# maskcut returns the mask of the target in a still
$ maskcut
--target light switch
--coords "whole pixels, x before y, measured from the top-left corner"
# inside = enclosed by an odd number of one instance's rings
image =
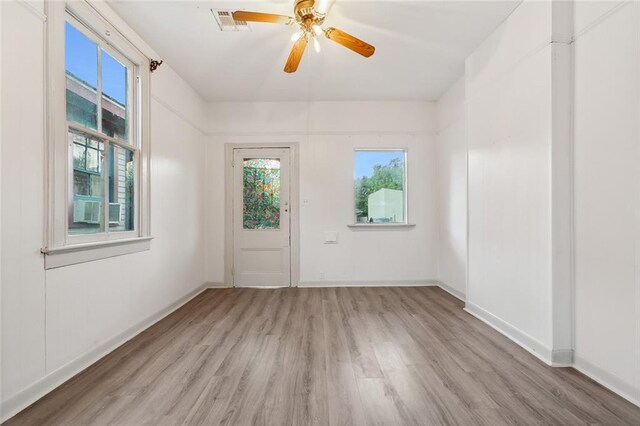
[[[324,243],[327,244],[337,244],[338,242],[338,232],[336,231],[325,231],[324,234]]]

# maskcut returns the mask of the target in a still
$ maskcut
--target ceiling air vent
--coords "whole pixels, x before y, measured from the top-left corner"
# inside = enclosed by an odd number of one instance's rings
[[[234,19],[231,11],[225,10],[217,10],[211,9],[215,19],[221,31],[251,31],[250,27],[246,21],[239,21]]]

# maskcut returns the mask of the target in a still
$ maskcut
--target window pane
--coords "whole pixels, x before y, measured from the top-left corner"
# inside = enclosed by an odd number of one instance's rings
[[[102,148],[102,143],[96,143],[95,139],[90,136],[71,131],[69,131],[69,141],[73,151],[74,162],[73,177],[73,201],[70,209],[69,224],[69,234],[74,235],[104,232],[103,207],[103,172],[104,150],[98,149],[86,148],[93,143]],[[80,152],[86,152],[86,162],[80,160]]]
[[[86,151],[86,170],[98,173],[100,172],[101,156],[102,152],[96,149],[88,148]]]
[[[243,163],[243,229],[280,229],[280,161],[275,159],[246,159]]]
[[[107,135],[124,141],[128,140],[127,98],[127,68],[106,52],[102,51],[101,55],[102,77],[102,132]]]
[[[405,223],[404,198],[405,164],[405,151],[356,151],[355,156],[355,223]]]
[[[134,201],[135,181],[135,174],[134,155],[133,151],[112,145],[110,148],[111,152],[109,158],[109,228],[110,232],[119,231],[129,231],[135,229]]]
[[[97,57],[98,46],[67,22],[65,26],[65,56],[66,78],[66,100],[67,120],[76,122],[88,128],[97,129],[97,90],[98,72]]]
[[[73,143],[73,163],[74,169],[86,169],[86,146]]]

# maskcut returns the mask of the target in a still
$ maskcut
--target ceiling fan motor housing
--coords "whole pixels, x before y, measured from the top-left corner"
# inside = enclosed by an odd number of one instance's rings
[[[296,21],[300,24],[303,29],[307,31],[311,31],[311,25],[321,25],[324,21],[325,15],[317,12],[314,8],[315,0],[296,0],[294,7],[294,12]]]

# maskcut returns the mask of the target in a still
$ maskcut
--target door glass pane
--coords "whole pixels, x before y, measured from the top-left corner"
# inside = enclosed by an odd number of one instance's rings
[[[69,135],[69,141],[73,157],[73,202],[71,206],[69,217],[69,235],[100,233],[104,231],[103,208],[103,195],[104,143],[90,136],[70,130]]]
[[[96,44],[67,22],[65,26],[65,57],[66,79],[66,104],[67,120],[75,122],[91,129],[97,130],[97,114],[98,48]]]
[[[134,201],[134,184],[135,180],[134,173],[134,151],[112,145],[110,146],[109,167],[109,232],[135,230]]]
[[[107,135],[123,141],[128,141],[127,92],[127,68],[106,52],[102,50],[101,55],[102,79],[102,99],[101,103],[102,113],[102,132]]]
[[[274,159],[245,159],[243,163],[243,229],[280,229],[280,160]]]

